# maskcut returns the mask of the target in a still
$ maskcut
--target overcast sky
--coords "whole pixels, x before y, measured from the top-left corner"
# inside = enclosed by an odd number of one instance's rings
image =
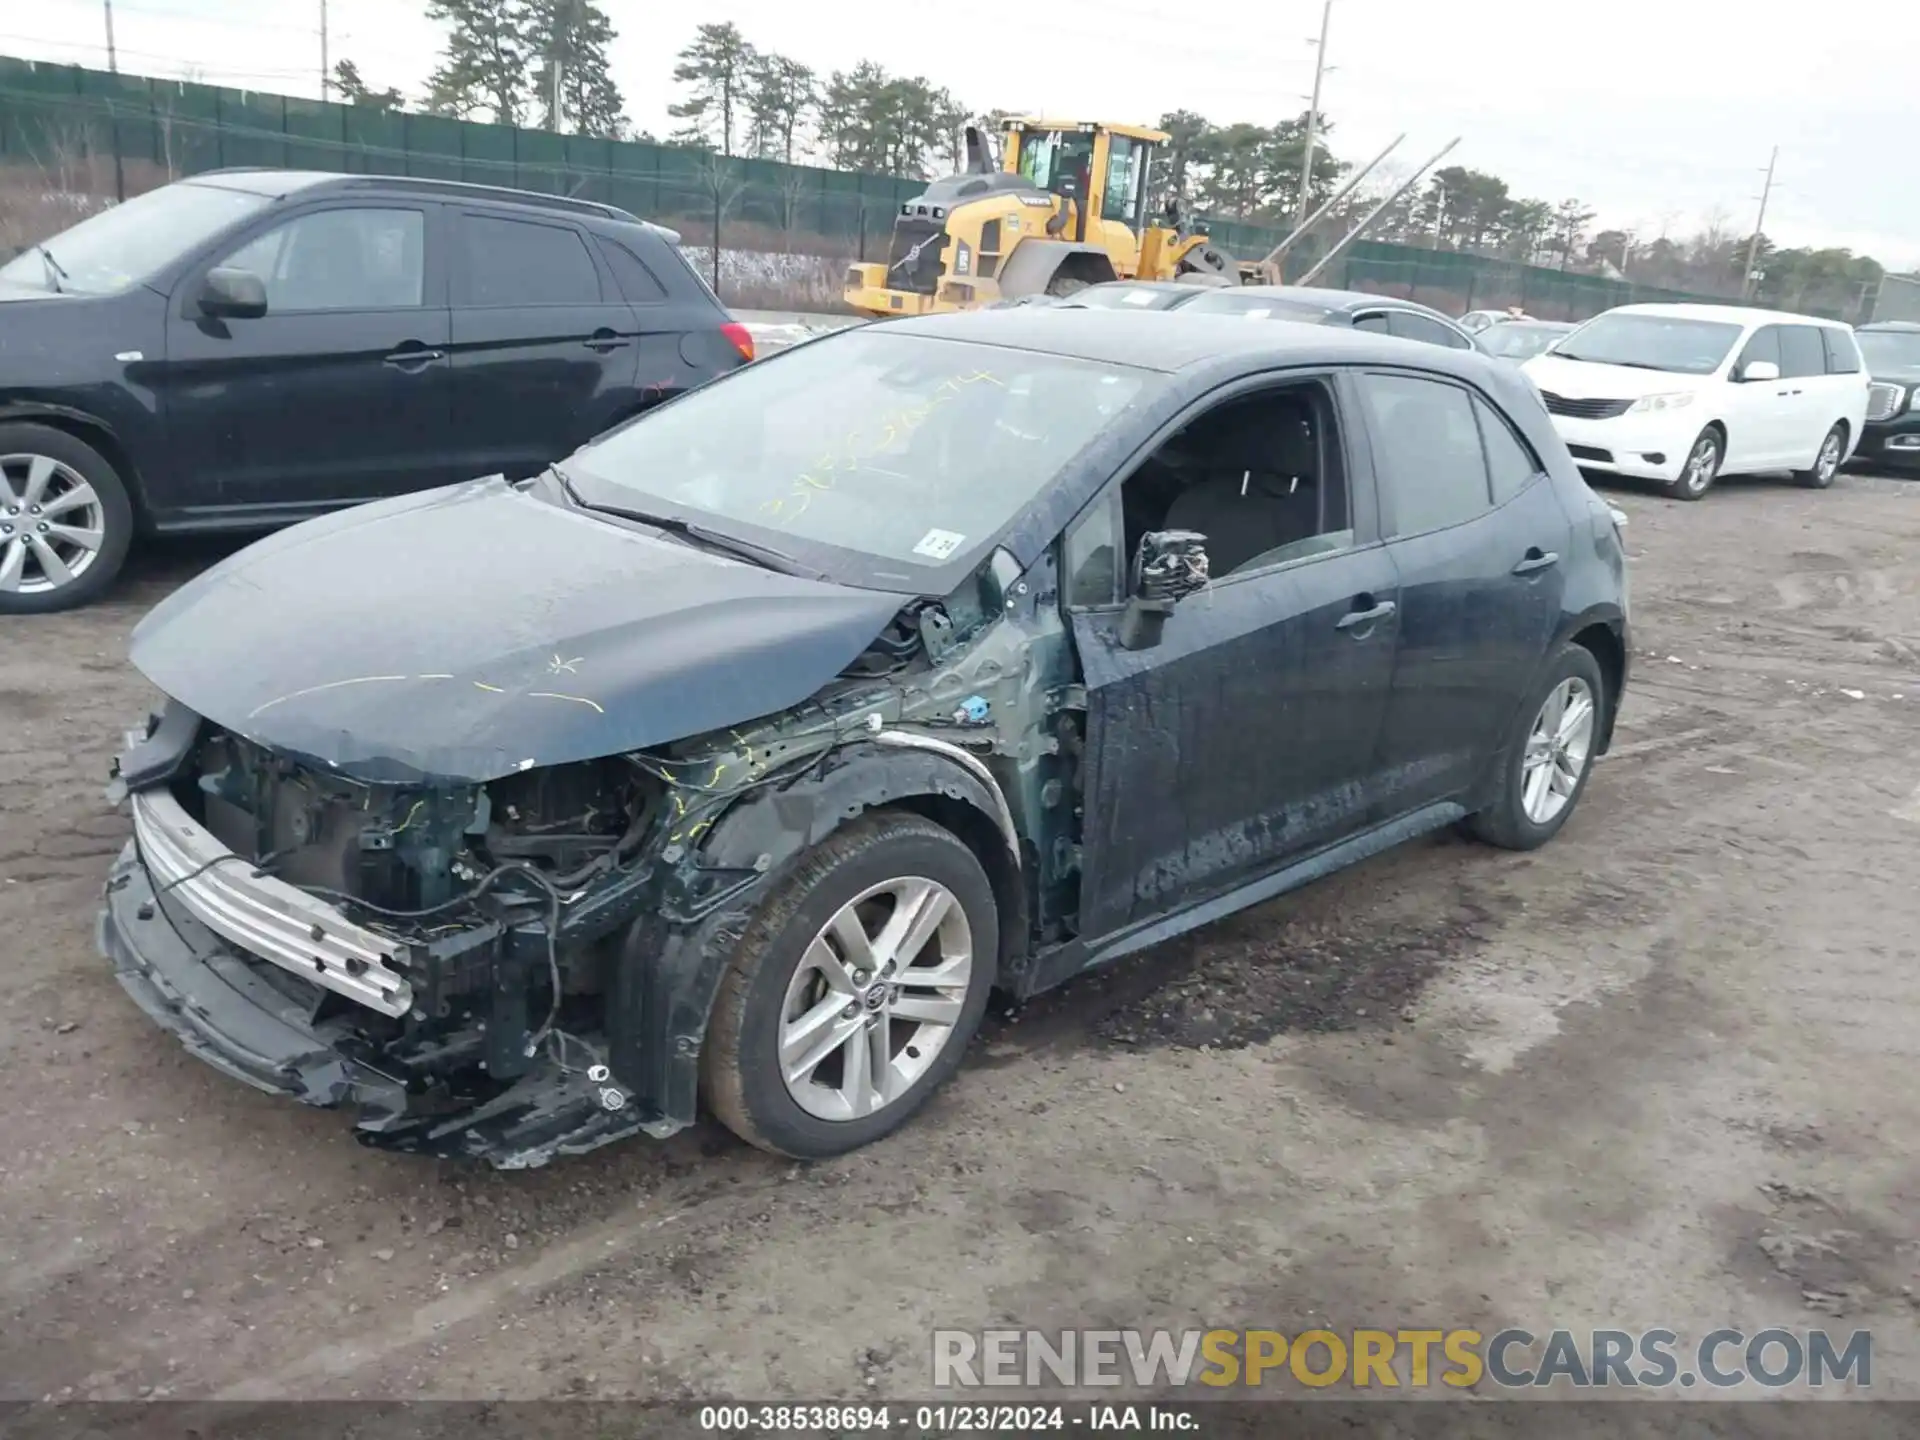
[[[1363,159],[1404,129],[1409,137],[1395,158],[1414,163],[1461,135],[1449,160],[1498,173],[1521,196],[1583,199],[1607,224],[1683,235],[1716,211],[1737,232],[1751,227],[1770,148],[1781,150],[1766,232],[1781,245],[1847,245],[1897,269],[1920,268],[1920,186],[1910,179],[1920,107],[1906,64],[1920,52],[1920,5],[1910,0],[1860,0],[1846,8],[1704,0],[1615,0],[1579,7],[1528,0],[1334,0],[1323,103],[1341,159]],[[965,105],[1145,122],[1178,107],[1218,120],[1270,122],[1306,108],[1321,0],[1168,6],[1156,0],[1048,0],[1010,5],[998,24],[979,24],[982,8],[930,0],[602,0],[617,30],[613,69],[636,126],[665,134],[674,55],[700,21],[734,20],[752,43],[791,55],[823,73],[867,59],[949,88]],[[317,96],[320,0],[114,0],[121,69]],[[369,83],[419,95],[442,41],[421,0],[327,0],[332,58],[353,58]],[[0,13],[0,53],[105,67],[103,0],[19,0]]]

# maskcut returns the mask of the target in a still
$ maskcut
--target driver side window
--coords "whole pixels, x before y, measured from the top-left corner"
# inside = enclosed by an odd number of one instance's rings
[[[1098,604],[1112,601],[1116,569],[1122,590],[1144,534],[1181,529],[1203,534],[1211,579],[1216,582],[1309,556],[1346,549],[1353,543],[1351,504],[1331,395],[1320,381],[1307,381],[1264,388],[1227,399],[1198,415],[1160,445],[1122,482],[1117,518],[1111,505],[1093,506],[1068,533],[1064,555],[1069,604]]]
[[[353,208],[318,211],[294,218],[252,239],[221,263],[257,275],[266,287],[269,313],[366,310],[419,307],[424,301],[424,213],[417,209]]]

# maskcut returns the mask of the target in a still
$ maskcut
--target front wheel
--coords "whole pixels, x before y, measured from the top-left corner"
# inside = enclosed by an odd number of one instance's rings
[[[1526,728],[1506,756],[1492,803],[1469,820],[1470,832],[1490,844],[1513,850],[1530,850],[1547,843],[1567,821],[1584,790],[1592,766],[1607,701],[1604,680],[1592,652],[1571,643],[1560,652],[1527,713]]]
[[[916,815],[882,811],[838,830],[800,862],[743,935],[717,996],[702,1057],[702,1087],[715,1114],[739,1137],[760,1148],[804,1160],[834,1156],[871,1143],[902,1125],[954,1072],[982,1017],[996,969],[1000,923],[992,887],[978,859],[956,835]]]
[[[1693,444],[1679,476],[1669,487],[1675,498],[1696,502],[1705,495],[1717,478],[1724,456],[1721,438],[1716,430],[1710,428],[1703,431]]]
[[[64,431],[35,423],[0,424],[0,615],[54,612],[88,604],[107,589],[124,563],[132,539],[133,513],[127,490],[111,464],[96,449]]]
[[[1794,480],[1805,488],[1824,489],[1831,487],[1840,468],[1845,449],[1847,431],[1844,424],[1836,423],[1826,434],[1817,453],[1814,465],[1811,469],[1794,471]]]

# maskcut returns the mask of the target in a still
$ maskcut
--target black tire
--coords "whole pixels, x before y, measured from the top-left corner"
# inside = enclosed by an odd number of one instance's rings
[[[1793,471],[1795,482],[1804,488],[1821,489],[1830,488],[1840,468],[1845,451],[1848,430],[1845,422],[1836,422],[1824,436],[1813,469]]]
[[[6,487],[0,498],[0,575],[5,575],[8,561],[16,558],[15,544],[41,524],[27,505],[10,505],[9,497],[24,497],[27,460],[10,457],[48,457],[82,479],[96,495],[102,538],[87,567],[70,582],[46,589],[0,588],[0,615],[50,613],[79,607],[94,601],[110,587],[123,566],[133,538],[134,516],[127,488],[111,464],[93,447],[62,430],[34,422],[0,424],[0,460],[6,461],[0,480]],[[17,555],[18,563],[31,563],[30,580],[45,580],[44,562],[23,544]]]
[[[908,1120],[956,1070],[983,1014],[995,974],[999,944],[998,911],[991,883],[973,852],[951,832],[916,815],[882,810],[837,830],[799,862],[749,925],[720,984],[701,1057],[701,1087],[714,1114],[737,1136],[756,1147],[798,1159],[817,1159],[845,1153],[882,1138]],[[913,1084],[881,1109],[857,1119],[833,1120],[811,1114],[790,1095],[779,1064],[780,1027],[788,989],[808,947],[840,910],[869,888],[903,876],[925,878],[944,886],[958,902],[971,932],[972,969],[957,1021],[940,1051]]]
[[[1056,275],[1049,282],[1045,291],[1046,295],[1054,297],[1067,297],[1087,288],[1090,282],[1079,277],[1067,275]]]
[[[1591,652],[1575,643],[1562,648],[1523,712],[1503,760],[1491,803],[1467,821],[1468,832],[1482,841],[1509,850],[1524,851],[1538,848],[1558,833],[1577,806],[1592,771],[1595,752],[1611,703],[1599,664]],[[1593,731],[1574,788],[1557,813],[1541,824],[1528,816],[1524,803],[1523,771],[1528,751],[1528,739],[1550,696],[1568,680],[1583,681],[1595,704]]]
[[[1725,440],[1716,428],[1709,426],[1693,442],[1678,478],[1668,485],[1668,492],[1675,498],[1687,501],[1697,501],[1705,495],[1717,479],[1725,457]],[[1712,447],[1703,469],[1695,465],[1706,447]]]

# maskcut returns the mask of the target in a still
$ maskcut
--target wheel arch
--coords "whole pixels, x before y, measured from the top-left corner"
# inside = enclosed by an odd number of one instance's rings
[[[1627,648],[1618,617],[1591,621],[1579,627],[1568,638],[1568,643],[1587,649],[1599,666],[1607,690],[1596,754],[1605,754],[1610,747],[1615,721],[1623,698],[1628,666]]]
[[[608,994],[607,1026],[612,1069],[641,1105],[657,1112],[668,1129],[691,1123],[698,1109],[698,1068],[712,1011],[728,963],[755,916],[805,855],[838,830],[878,811],[893,809],[931,821],[954,834],[982,863],[999,908],[998,975],[1008,975],[1026,959],[1030,912],[1024,850],[1008,843],[1009,812],[993,777],[934,749],[889,746],[877,737],[832,753],[788,783],[751,790],[726,809],[676,863],[682,876],[711,877],[726,901],[690,923],[674,924],[671,915],[642,915],[629,929]],[[670,880],[670,892],[687,888]]]
[[[143,479],[124,442],[112,426],[98,416],[80,409],[37,400],[8,399],[0,402],[0,424],[19,423],[40,424],[59,431],[95,449],[112,466],[127,492],[137,527],[144,530],[149,526],[150,518]]]

